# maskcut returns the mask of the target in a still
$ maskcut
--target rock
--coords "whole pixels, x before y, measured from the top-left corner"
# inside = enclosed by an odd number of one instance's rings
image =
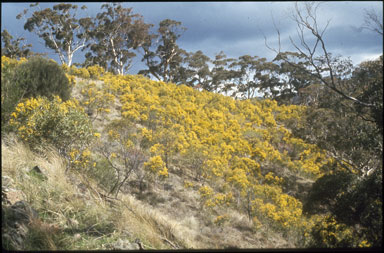
[[[5,201],[7,205],[11,205],[17,202],[26,198],[25,194],[21,191],[16,189],[10,188],[6,188],[2,187],[2,198],[3,196],[2,202],[3,204],[3,200]]]
[[[138,244],[136,243],[132,243],[127,240],[122,240],[120,237],[116,242],[112,244],[112,249],[117,250],[138,250],[140,249]]]
[[[173,186],[170,184],[165,183],[164,186],[164,190],[169,191],[173,190]]]
[[[47,180],[48,179],[47,176],[45,176],[41,169],[37,166],[35,166],[29,171],[34,174],[40,179],[43,181]]]
[[[71,227],[76,229],[77,227],[78,229],[79,223],[76,219],[75,219],[69,218],[68,222]]]
[[[13,185],[13,179],[8,176],[2,176],[2,187],[8,188]]]
[[[74,236],[74,240],[77,241],[80,239],[81,239],[81,235],[78,233],[77,232]]]
[[[38,214],[27,202],[23,201],[18,201],[11,206],[3,206],[2,209],[3,216],[2,227],[2,237],[3,241],[6,240],[7,249],[24,250],[24,241],[29,230],[28,225],[31,219],[38,219]]]
[[[36,210],[35,210],[26,202],[22,200],[17,202],[11,206],[11,208],[13,211],[13,220],[17,221],[21,223],[28,223],[30,219],[36,219],[38,218],[38,214]]]
[[[123,229],[121,233],[122,235],[128,237],[132,237],[132,236],[131,232],[125,229]]]
[[[38,173],[43,174],[41,170],[38,166],[34,166],[32,170],[33,171],[37,172]]]

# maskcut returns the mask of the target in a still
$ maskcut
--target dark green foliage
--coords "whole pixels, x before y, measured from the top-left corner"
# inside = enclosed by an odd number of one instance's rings
[[[355,104],[356,111],[360,114],[365,115],[365,119],[371,121],[375,122],[382,135],[383,133],[383,54],[377,60],[364,62],[353,72],[352,80],[356,83],[356,87],[359,87],[360,94],[357,98],[362,101],[372,104],[373,106],[366,108],[359,104]]]
[[[346,171],[326,175],[318,179],[314,184],[308,195],[307,202],[304,204],[303,211],[309,214],[320,214],[331,213],[334,218],[342,227],[349,228],[355,237],[364,239],[372,246],[382,246],[382,177],[381,170],[377,170],[369,176],[359,177]],[[329,225],[325,226],[318,224],[314,227],[313,234],[315,241],[318,240],[316,246],[322,246],[320,238],[320,231],[325,230],[332,232],[333,227]],[[342,241],[337,241],[326,246],[339,247],[344,247],[353,245],[348,243],[344,245]],[[342,233],[340,228],[338,232]]]
[[[11,64],[4,64],[1,70],[1,123],[3,127],[5,127],[10,118],[10,115],[21,98],[23,93],[22,89],[17,85],[12,82],[12,77],[15,71],[15,66]]]
[[[32,46],[31,44],[27,44],[23,43],[23,45],[20,45],[21,42],[25,40],[25,38],[20,38],[14,39],[12,35],[10,35],[6,29],[4,29],[1,34],[1,40],[3,45],[4,43],[4,48],[2,44],[1,53],[1,55],[16,59],[22,57],[27,57],[33,54],[30,50]]]
[[[328,212],[330,208],[334,207],[337,203],[336,202],[336,197],[350,184],[354,177],[354,175],[350,173],[346,172],[336,172],[338,173],[325,175],[318,179],[313,185],[308,195],[307,201],[303,207],[303,213],[315,214],[324,213]]]
[[[15,69],[15,73],[12,79],[12,83],[17,87],[23,91],[22,98],[27,98],[31,97],[44,96],[51,98],[55,95],[58,95],[64,101],[69,99],[71,92],[71,88],[68,80],[65,73],[59,65],[53,61],[45,59],[41,57],[34,57],[30,59],[29,58],[28,62],[22,64]]]
[[[335,218],[328,216],[321,221],[317,223],[312,229],[311,234],[311,239],[308,245],[309,248],[354,248],[358,246],[358,241],[355,236],[351,229],[350,229],[345,225],[336,223]]]
[[[90,176],[96,180],[97,180],[99,186],[105,190],[106,191],[110,191],[115,183],[117,179],[116,178],[115,171],[114,169],[108,161],[109,160],[101,158],[96,162],[95,163],[95,167],[89,171]]]
[[[301,127],[296,127],[293,131],[295,135],[309,142],[317,145],[321,148],[329,151],[335,159],[339,162],[343,161],[349,168],[353,168],[357,170],[361,170],[362,166],[377,167],[381,166],[382,162],[381,157],[382,136],[378,135],[377,128],[373,122],[365,121],[354,112],[350,110],[346,101],[334,101],[331,97],[331,93],[320,98],[328,103],[329,108],[319,108],[309,107],[306,111],[305,116],[302,118],[304,123]]]
[[[148,69],[139,71],[139,73],[148,76],[152,75],[159,81],[179,83],[184,80],[185,82],[186,72],[182,65],[187,56],[187,52],[179,47],[176,42],[186,29],[180,22],[174,20],[166,19],[159,23],[158,33],[159,33],[158,37],[159,42],[156,51],[151,51],[151,46],[154,46],[151,40],[148,41],[142,46],[145,53],[142,60],[146,63]],[[156,38],[153,36],[152,40]]]
[[[382,174],[380,170],[376,170],[374,173],[359,180],[356,180],[346,187],[346,192],[340,195],[335,198],[336,203],[331,210],[337,220],[350,226],[358,227],[357,233],[359,234],[359,237],[365,237],[372,246],[382,246],[382,178]]]

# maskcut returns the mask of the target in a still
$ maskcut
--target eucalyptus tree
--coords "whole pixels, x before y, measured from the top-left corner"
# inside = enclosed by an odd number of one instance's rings
[[[183,70],[182,66],[187,54],[187,52],[179,47],[176,42],[179,39],[186,28],[182,26],[181,22],[169,19],[165,19],[159,23],[158,34],[145,43],[143,47],[144,51],[144,55],[142,60],[149,69],[139,71],[139,74],[150,75],[154,76],[157,80],[167,82],[177,82],[180,77],[178,77],[180,69]],[[155,51],[151,51],[153,47],[157,47]]]
[[[1,55],[8,56],[6,57],[14,58],[27,57],[33,54],[30,49],[33,46],[30,44],[24,44],[25,38],[20,37],[18,38],[13,39],[15,38],[5,29],[4,29],[1,34],[1,38],[2,44],[4,44],[4,46],[2,45],[1,51]],[[20,44],[23,43],[22,45]]]
[[[193,53],[189,53],[186,60],[187,64],[187,68],[186,72],[187,74],[185,84],[192,87],[196,87],[201,88],[205,90],[209,90],[211,83],[211,72],[208,64],[211,62],[210,58],[204,54],[201,50],[199,50]]]
[[[318,20],[317,11],[319,7],[319,3],[311,2],[305,2],[304,8],[300,8],[299,4],[295,2],[295,9],[292,18],[297,25],[297,37],[300,43],[298,43],[290,36],[291,43],[302,58],[308,62],[308,67],[304,69],[306,73],[333,92],[337,93],[342,98],[365,107],[374,108],[375,104],[360,100],[353,95],[349,90],[344,88],[344,80],[350,77],[353,70],[353,66],[351,60],[347,58],[345,59],[340,56],[335,56],[329,52],[325,42],[324,35],[330,23],[329,19],[324,27],[320,28]],[[295,67],[289,58],[289,54],[281,53],[280,42],[278,50],[270,47],[266,41],[266,46],[277,53],[277,57],[293,67]],[[306,36],[306,32],[308,32],[313,36],[314,42],[308,42],[310,41]],[[280,40],[280,33],[278,30],[279,42]]]
[[[292,129],[292,133],[310,143],[314,143],[332,157],[334,162],[323,166],[323,170],[328,173],[318,180],[309,195],[308,204],[318,203],[312,207],[318,209],[319,205],[327,206],[328,213],[339,223],[346,224],[352,233],[354,238],[363,238],[370,246],[382,246],[382,215],[382,187],[383,115],[383,58],[362,63],[355,69],[350,60],[335,56],[330,53],[325,42],[325,32],[331,21],[328,21],[321,29],[317,16],[318,4],[306,2],[303,9],[296,3],[292,17],[297,26],[299,44],[290,36],[291,42],[300,57],[308,66],[299,66],[289,58],[293,54],[284,54],[268,46],[277,53],[278,58],[296,70],[309,75],[315,83],[324,87],[319,93],[318,102],[313,105],[309,106],[302,117],[302,125]],[[327,247],[336,247],[343,239],[326,242],[323,232],[331,232],[326,225],[319,223],[312,232],[315,247],[323,247],[325,242]],[[332,192],[330,204],[323,201],[329,191],[328,182],[341,183],[338,174],[342,170],[354,179]],[[312,36],[312,42],[306,35]]]
[[[89,44],[90,52],[86,53],[86,60],[85,65],[90,65],[97,64],[107,69],[109,68],[115,73],[122,75],[131,68],[133,59],[136,55],[135,51],[145,43],[149,36],[149,30],[152,25],[145,23],[141,15],[132,13],[132,8],[123,8],[119,3],[108,3],[101,6],[104,11],[100,13],[98,13],[95,19],[95,29],[91,32],[91,36],[96,42],[92,44]]]
[[[263,83],[268,83],[270,78],[270,73],[267,68],[268,64],[265,58],[260,58],[257,56],[244,55],[241,56],[229,66],[232,70],[232,77],[236,85],[236,91],[235,96],[239,96],[244,99],[249,99],[256,96],[258,91]]]
[[[24,12],[17,15],[17,20],[23,17],[27,20],[24,25],[24,29],[33,32],[43,39],[47,48],[54,50],[57,55],[59,56],[61,63],[71,66],[75,52],[85,47],[89,41],[89,31],[91,31],[94,25],[92,18],[88,17],[82,18],[77,18],[78,12],[78,6],[76,5],[64,3],[56,4],[51,8],[41,9],[36,2],[36,4],[30,4],[31,9],[35,10],[30,17],[26,18],[29,9],[25,9]],[[85,10],[87,6],[82,6],[80,10]]]
[[[213,65],[211,72],[212,81],[208,91],[223,92],[226,94],[234,88],[234,84],[232,81],[232,76],[233,74],[229,68],[229,65],[235,60],[231,58],[227,58],[226,54],[222,51],[219,52],[219,53],[215,55],[215,59],[212,61]]]
[[[260,92],[264,93],[264,97],[275,99],[280,103],[291,103],[293,102],[301,104],[305,104],[307,100],[302,97],[302,91],[312,84],[314,78],[308,72],[309,62],[300,54],[296,52],[281,52],[274,58],[272,62],[264,62],[264,71],[269,74],[269,79],[265,79],[260,83],[259,90]],[[286,63],[288,59],[289,63]]]

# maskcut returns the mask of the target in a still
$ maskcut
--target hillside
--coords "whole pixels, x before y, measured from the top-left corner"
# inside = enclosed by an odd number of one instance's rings
[[[274,100],[236,100],[219,94],[196,90],[187,86],[153,81],[141,76],[132,75],[118,76],[96,68],[66,70],[73,87],[70,101],[63,102],[57,98],[50,102],[41,98],[33,98],[18,104],[10,122],[14,132],[2,134],[2,193],[8,202],[3,204],[5,244],[11,249],[81,250],[86,249],[170,249],[285,248],[307,247],[311,240],[310,232],[315,223],[323,219],[325,215],[304,215],[303,208],[308,192],[315,180],[324,175],[326,166],[334,162],[324,150],[293,136],[292,130],[301,124],[301,115],[307,109],[302,106],[279,106]],[[49,116],[52,123],[63,114],[80,111],[75,121],[75,137],[66,132],[61,133],[54,124],[52,130],[60,140],[65,134],[73,138],[60,146],[56,141],[39,142],[44,129],[37,126]],[[21,203],[31,209],[32,223],[18,221],[19,228],[12,223],[20,218],[14,212]],[[92,125],[89,129],[77,124],[84,114]],[[21,234],[22,242],[10,234]],[[43,112],[57,112],[58,117]],[[25,227],[24,235],[20,231],[20,227]]]

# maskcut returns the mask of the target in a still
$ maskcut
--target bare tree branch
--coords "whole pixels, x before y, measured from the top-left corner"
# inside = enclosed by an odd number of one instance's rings
[[[328,20],[323,30],[319,30],[316,13],[320,3],[310,2],[305,2],[305,11],[300,9],[298,3],[295,3],[295,12],[292,16],[292,18],[297,24],[297,34],[301,44],[301,47],[297,45],[291,37],[289,37],[291,43],[299,53],[303,55],[309,62],[315,72],[314,74],[311,70],[304,70],[310,75],[320,80],[324,85],[338,94],[345,99],[350,100],[365,107],[371,107],[375,108],[375,104],[367,103],[347,94],[338,88],[338,87],[331,56],[326,47],[324,40],[324,34],[328,27],[331,20]],[[316,60],[315,56],[316,50],[320,46],[321,50],[321,55],[325,60],[325,68]],[[316,40],[312,48],[305,37],[305,32],[306,30],[310,31]],[[280,54],[280,47],[278,51],[267,44],[267,41],[265,37],[265,43],[268,49]],[[282,57],[282,60],[294,67],[294,65],[287,58]],[[327,72],[329,76],[329,80],[325,78],[324,72]],[[280,45],[280,31],[277,29],[279,41],[279,47]]]
[[[369,10],[365,10],[365,17],[364,24],[362,28],[365,29],[367,29],[376,32],[381,35],[383,35],[383,15],[381,12],[381,16],[380,18],[380,13],[378,13],[373,9]]]

